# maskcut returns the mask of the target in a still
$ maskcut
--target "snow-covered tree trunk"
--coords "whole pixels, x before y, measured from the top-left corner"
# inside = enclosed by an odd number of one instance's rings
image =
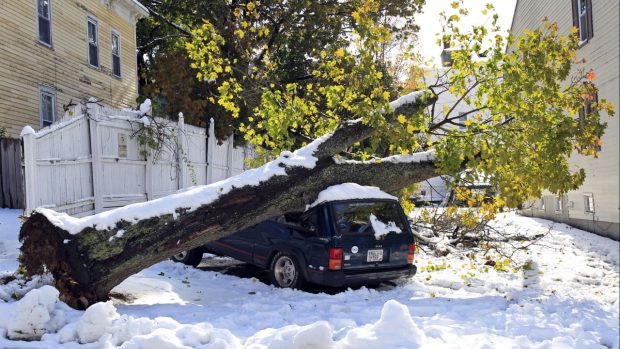
[[[36,210],[23,225],[20,234],[22,244],[20,261],[30,275],[51,271],[63,301],[75,308],[85,308],[92,303],[107,299],[110,290],[128,277],[181,251],[198,247],[260,222],[272,216],[302,211],[317,198],[319,192],[332,185],[349,182],[375,186],[389,192],[395,192],[410,184],[435,176],[434,154],[429,152],[405,156],[395,156],[370,162],[339,161],[333,157],[355,143],[372,135],[374,129],[360,122],[350,122],[294,152],[283,152],[280,157],[261,167],[210,185],[198,187],[160,199],[133,205],[79,219],[44,209]],[[418,92],[403,97],[392,104],[395,110],[393,115],[403,114],[410,115],[434,101],[426,93]]]

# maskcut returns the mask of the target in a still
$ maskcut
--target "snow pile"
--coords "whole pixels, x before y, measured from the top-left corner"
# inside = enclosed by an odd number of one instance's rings
[[[259,332],[245,341],[244,346],[249,349],[280,349],[292,348],[325,349],[336,348],[336,342],[332,340],[333,332],[332,327],[325,321],[319,321],[312,324],[304,326],[292,325],[277,329],[270,328]]]
[[[147,115],[150,115],[152,106],[151,105],[151,100],[147,98],[144,102],[140,104],[139,109],[139,115],[143,115],[142,116],[149,114]]]
[[[227,330],[216,329],[208,323],[202,323],[185,325],[167,317],[160,317],[152,319],[142,317],[136,318],[126,315],[119,315],[112,302],[108,301],[104,303],[97,303],[88,308],[80,318],[64,327],[58,333],[57,339],[61,343],[67,343],[77,341],[82,344],[91,343],[97,343],[99,347],[115,347],[137,349],[217,348],[239,348],[240,341]]]
[[[388,300],[383,306],[379,320],[374,323],[361,326],[350,329],[342,340],[334,341],[335,332],[330,324],[325,321],[320,321],[304,326],[293,325],[278,329],[267,329],[259,332],[245,342],[245,347],[251,349],[265,348],[270,349],[291,348],[352,349],[401,348],[415,349],[425,342],[426,336],[415,324],[406,306],[394,300]]]
[[[370,214],[369,219],[374,231],[375,239],[380,240],[384,236],[392,232],[399,234],[403,232],[393,221],[389,221],[387,224],[379,220],[374,214]]]
[[[34,129],[31,126],[27,125],[22,130],[20,134],[21,139],[22,138],[26,135],[31,135],[29,134],[36,135],[36,133]]]
[[[119,315],[116,310],[111,301],[106,302],[102,302],[94,304],[87,309],[75,327],[76,333],[80,343],[89,343],[94,342],[110,330],[113,320],[117,319]]]
[[[379,199],[398,200],[396,197],[384,192],[377,187],[371,186],[364,186],[354,183],[344,183],[337,185],[331,186],[320,192],[316,200],[312,204],[308,205],[306,209],[309,209],[325,202],[345,200],[364,199]]]
[[[342,348],[359,349],[390,348],[403,348],[414,349],[426,342],[426,337],[423,332],[414,322],[411,316],[408,308],[404,305],[394,300],[390,300],[385,303],[381,312],[381,317],[376,323],[360,327],[350,330],[342,341]]]
[[[8,337],[12,339],[16,339],[39,340],[44,333],[56,331],[59,326],[63,324],[64,316],[62,312],[58,310],[54,310],[55,306],[59,299],[59,293],[54,287],[46,285],[38,289],[35,289],[27,293],[16,305],[13,314],[9,317],[10,321],[7,327]]]
[[[318,160],[313,154],[320,145],[332,135],[329,133],[317,139],[306,146],[299,149],[294,152],[282,152],[278,158],[258,168],[248,170],[240,174],[212,184],[201,186],[196,186],[171,195],[154,200],[125,206],[94,215],[81,218],[77,218],[45,208],[39,208],[35,210],[46,216],[52,224],[67,231],[71,234],[76,234],[88,227],[94,227],[98,229],[113,229],[119,221],[133,222],[169,214],[176,218],[178,208],[186,208],[188,212],[195,210],[201,206],[209,204],[233,189],[245,186],[257,186],[275,176],[285,176],[287,167],[298,167],[313,168]]]

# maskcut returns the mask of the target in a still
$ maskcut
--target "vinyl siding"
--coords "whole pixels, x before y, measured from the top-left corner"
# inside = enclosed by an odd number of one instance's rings
[[[597,159],[574,154],[569,158],[573,169],[585,168],[587,176],[583,185],[578,190],[569,192],[565,199],[567,208],[557,219],[569,223],[573,221],[589,221],[597,232],[619,239],[618,224],[620,220],[620,171],[619,136],[620,124],[617,116],[612,118],[602,114],[602,121],[607,122],[607,128],[603,137],[602,149]],[[619,6],[617,0],[592,0],[593,30],[594,36],[578,50],[578,59],[586,58],[585,70],[593,69],[597,76],[595,82],[599,88],[598,98],[610,101],[618,113],[619,101],[619,29]],[[562,33],[568,34],[573,24],[571,2],[567,0],[560,1],[518,0],[512,27],[513,34],[518,37],[524,30],[540,27],[542,19],[546,16],[552,21],[557,22]],[[595,213],[587,213],[583,196],[587,193],[592,193],[594,197]],[[538,216],[553,218],[539,210]]]

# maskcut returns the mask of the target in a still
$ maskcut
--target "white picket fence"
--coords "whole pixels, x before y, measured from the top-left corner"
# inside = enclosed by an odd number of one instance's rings
[[[83,114],[71,117],[65,116],[65,120],[34,133],[23,132],[26,199],[26,216],[37,207],[45,207],[79,217],[134,203],[155,199],[191,186],[212,183],[240,173],[246,169],[244,159],[253,155],[251,149],[246,147],[234,148],[232,137],[218,145],[214,135],[213,121],[208,131],[202,128],[184,124],[184,118],[180,115],[178,123],[158,118],[158,122],[167,124],[166,129],[172,130],[178,140],[177,149],[163,148],[156,158],[151,150],[146,157],[134,133],[144,125],[138,112],[111,108],[88,102],[88,107],[78,106],[72,109],[73,114]]]

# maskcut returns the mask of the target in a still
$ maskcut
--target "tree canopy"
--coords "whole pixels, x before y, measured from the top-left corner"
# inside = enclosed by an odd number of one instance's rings
[[[143,4],[151,10],[151,16],[141,21],[138,26],[138,60],[141,77],[141,98],[150,97],[163,115],[173,116],[182,111],[189,123],[204,124],[210,116],[215,118],[217,138],[225,138],[249,116],[261,100],[262,89],[272,83],[278,85],[309,79],[321,58],[321,50],[347,46],[350,34],[358,25],[353,15],[362,2],[358,0],[337,1],[279,0],[257,1],[250,0],[234,1],[163,0],[153,1],[143,0]],[[409,0],[387,1],[377,1],[377,11],[373,12],[374,20],[385,24],[395,40],[410,41],[417,30],[413,16],[420,10],[424,0]],[[202,63],[196,62],[191,66],[184,48],[188,39],[197,46],[217,48],[217,57],[208,54]],[[209,64],[217,76],[208,77],[202,64]],[[228,89],[234,92],[234,101],[226,101]],[[192,72],[192,78],[188,78],[187,72]],[[389,86],[386,73],[385,86]],[[195,42],[198,37],[202,42]]]
[[[585,70],[576,59],[578,40],[574,32],[569,36],[559,35],[557,24],[544,21],[539,29],[527,32],[516,40],[499,29],[493,7],[488,5],[483,14],[491,19],[490,25],[477,25],[465,31],[458,25],[460,18],[469,14],[459,1],[452,2],[452,12],[441,14],[446,27],[438,43],[445,42],[452,48],[452,66],[438,69],[434,81],[417,81],[412,84],[430,88],[436,96],[451,94],[455,101],[451,104],[435,104],[412,117],[398,116],[396,125],[386,122],[383,111],[390,110],[389,100],[403,86],[402,82],[392,80],[380,63],[381,46],[391,40],[392,28],[377,20],[381,7],[378,1],[368,0],[349,12],[353,22],[348,44],[337,42],[318,51],[318,61],[309,79],[262,87],[260,101],[239,126],[246,140],[273,155],[299,146],[334,129],[345,121],[358,119],[378,130],[373,137],[354,145],[339,155],[344,158],[367,160],[394,154],[406,154],[431,149],[436,150],[439,173],[455,175],[464,169],[470,169],[466,178],[485,173],[500,194],[495,207],[516,206],[528,199],[539,197],[544,189],[560,194],[576,188],[584,181],[585,171],[569,167],[568,159],[573,152],[595,156],[605,124],[600,122],[601,111],[613,116],[613,108],[607,101],[595,99],[597,89],[594,83],[594,72]],[[192,32],[192,39],[186,45],[199,79],[220,80],[218,103],[235,117],[244,106],[236,102],[243,96],[243,83],[230,69],[234,62],[225,56],[226,41],[211,22],[206,21]]]

